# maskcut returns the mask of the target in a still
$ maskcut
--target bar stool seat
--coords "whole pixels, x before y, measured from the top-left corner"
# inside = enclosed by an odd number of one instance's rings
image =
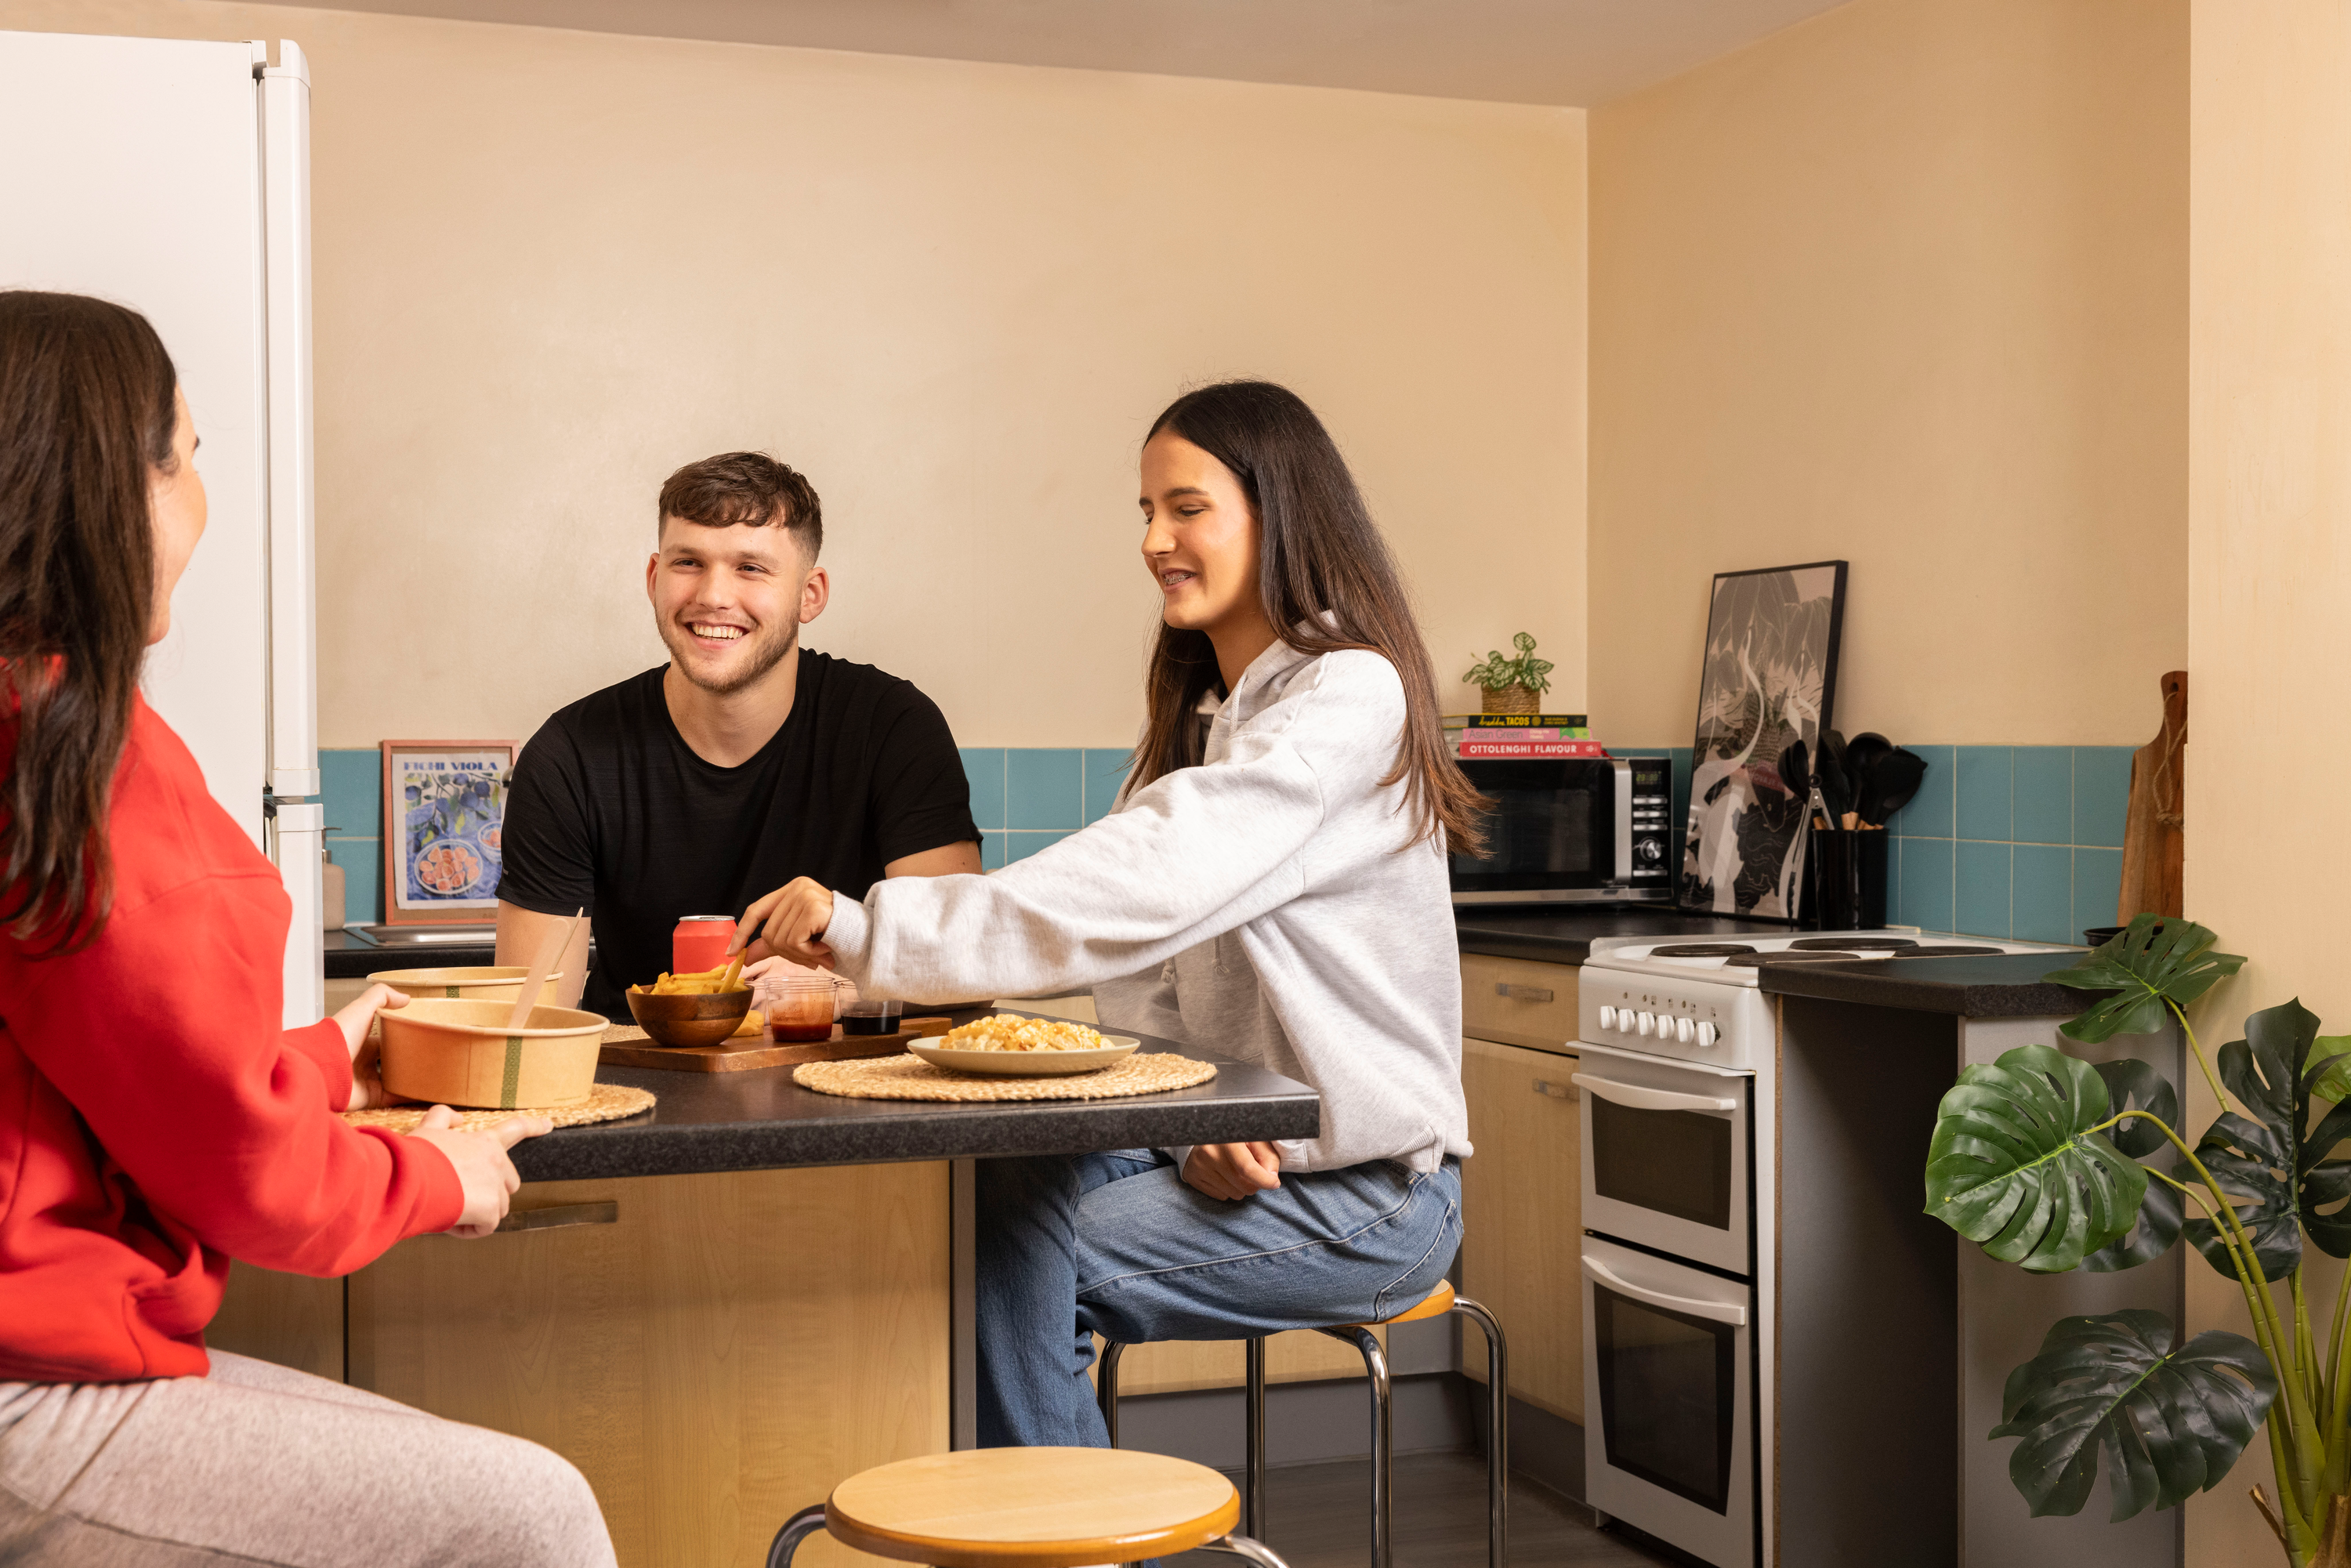
[[[1065,1448],[1010,1448],[961,1451],[907,1459],[864,1471],[841,1482],[825,1503],[804,1510],[780,1528],[768,1552],[768,1568],[788,1568],[799,1542],[820,1528],[848,1546],[881,1556],[942,1568],[1068,1568],[1144,1560],[1199,1549],[1241,1556],[1269,1568],[1284,1568],[1280,1558],[1253,1541],[1232,1533],[1240,1508],[1233,1485],[1215,1470],[1185,1460],[1135,1451]]]
[[[1319,1327],[1316,1332],[1354,1346],[1364,1361],[1371,1398],[1372,1506],[1373,1522],[1371,1568],[1391,1568],[1393,1557],[1392,1416],[1389,1373],[1384,1347],[1373,1329],[1458,1313],[1479,1324],[1487,1343],[1489,1402],[1487,1444],[1489,1568],[1506,1568],[1509,1458],[1507,1353],[1502,1329],[1489,1310],[1476,1301],[1458,1295],[1450,1281],[1440,1281],[1426,1297],[1396,1312],[1373,1322]],[[1249,1538],[1267,1534],[1265,1491],[1267,1468],[1265,1418],[1266,1391],[1265,1339],[1257,1337],[1245,1340],[1245,1489],[1240,1519]],[[1097,1397],[1113,1451],[1118,1451],[1117,1377],[1124,1343],[1106,1342],[1097,1368]]]

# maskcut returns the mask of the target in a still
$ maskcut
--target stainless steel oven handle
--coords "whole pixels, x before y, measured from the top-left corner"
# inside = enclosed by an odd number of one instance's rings
[[[1582,1072],[1571,1074],[1572,1082],[1607,1100],[1634,1108],[1651,1110],[1725,1113],[1737,1111],[1740,1103],[1733,1098],[1694,1095],[1631,1085]]]
[[[1583,1273],[1612,1290],[1646,1303],[1743,1328],[1749,1324],[1747,1310],[1739,1304],[1681,1297],[1637,1286],[1623,1279],[1604,1263],[1585,1254],[1581,1260]]]

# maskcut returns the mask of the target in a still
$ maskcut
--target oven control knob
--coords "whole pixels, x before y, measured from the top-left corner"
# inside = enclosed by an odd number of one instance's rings
[[[1699,1022],[1695,1029],[1697,1041],[1702,1048],[1710,1048],[1715,1044],[1719,1037],[1716,1026],[1710,1022]]]
[[[1649,1037],[1656,1031],[1656,1020],[1653,1014],[1643,1012],[1637,1016],[1637,1033],[1643,1037]]]
[[[1678,1042],[1687,1044],[1692,1040],[1695,1035],[1695,1024],[1691,1019],[1685,1017],[1677,1019],[1675,1025],[1675,1037]]]
[[[1599,1028],[1604,1030],[1614,1030],[1616,1027],[1617,1010],[1611,1005],[1602,1005],[1598,1012]]]

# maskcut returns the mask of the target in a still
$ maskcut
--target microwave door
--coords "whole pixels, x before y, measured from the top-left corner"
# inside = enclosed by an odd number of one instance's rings
[[[1620,883],[1617,766],[1607,759],[1470,759],[1458,763],[1468,780],[1489,803],[1482,819],[1487,842],[1482,855],[1454,852],[1449,859],[1456,898],[1540,901],[1546,897],[1607,894]]]

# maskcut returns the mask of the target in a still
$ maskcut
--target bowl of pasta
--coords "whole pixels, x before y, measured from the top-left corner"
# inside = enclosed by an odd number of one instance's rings
[[[729,970],[723,965],[706,971],[676,975],[663,973],[654,984],[633,986],[625,993],[633,1019],[653,1041],[664,1047],[685,1048],[715,1045],[733,1035],[747,1022],[753,993],[736,970],[734,988],[722,989]]]
[[[962,1025],[935,1039],[908,1041],[908,1050],[925,1061],[944,1069],[992,1076],[1064,1076],[1101,1070],[1125,1059],[1140,1047],[1134,1037],[1103,1035],[1089,1026],[1070,1020],[997,1014]]]

